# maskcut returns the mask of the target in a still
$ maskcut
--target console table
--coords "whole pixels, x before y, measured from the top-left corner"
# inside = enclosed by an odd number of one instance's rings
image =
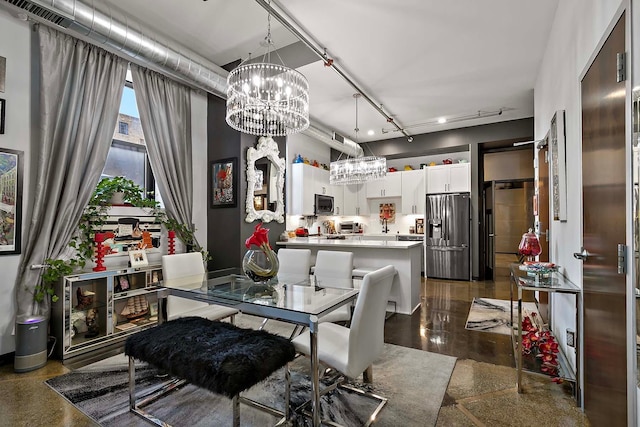
[[[574,386],[573,390],[577,405],[581,407],[581,397],[579,380],[580,366],[580,330],[582,307],[582,290],[557,271],[542,274],[525,271],[521,268],[522,264],[511,264],[510,269],[511,276],[510,295],[511,305],[513,306],[515,288],[518,305],[518,315],[516,329],[512,327],[517,374],[517,388],[519,393],[523,393],[522,384],[523,359],[522,330],[522,301],[523,291],[574,294],[576,313],[576,330],[574,340],[576,355],[576,370],[572,368],[562,348],[559,349],[558,358],[558,376],[564,380],[571,382]],[[513,310],[511,317],[512,325],[514,325]],[[551,309],[549,315],[551,318]]]

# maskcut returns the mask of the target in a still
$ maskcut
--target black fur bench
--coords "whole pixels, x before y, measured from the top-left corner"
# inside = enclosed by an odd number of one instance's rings
[[[287,339],[264,331],[240,328],[232,324],[195,317],[186,317],[166,322],[156,327],[142,331],[127,338],[125,345],[125,354],[129,356],[129,374],[130,410],[148,420],[157,424],[154,417],[140,409],[135,400],[135,376],[134,359],[138,359],[166,372],[174,377],[216,393],[232,398],[234,426],[239,425],[239,394],[267,378],[275,371],[284,366],[295,357],[295,350],[292,343]],[[284,414],[270,408],[269,412],[283,416]]]

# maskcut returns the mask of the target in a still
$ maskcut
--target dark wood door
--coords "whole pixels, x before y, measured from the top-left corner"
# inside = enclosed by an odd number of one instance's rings
[[[616,82],[616,55],[625,51],[625,19],[624,14],[619,20],[581,82],[582,108],[582,169],[583,191],[583,245],[589,255],[583,262],[584,334],[584,403],[585,411],[592,425],[627,426],[626,312],[625,305],[626,279],[624,274],[619,274],[617,268],[617,245],[625,243],[625,122],[625,82]]]

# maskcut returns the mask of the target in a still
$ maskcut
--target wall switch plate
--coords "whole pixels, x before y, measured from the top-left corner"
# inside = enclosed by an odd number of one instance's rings
[[[567,346],[575,348],[575,332],[571,330],[567,329],[566,332],[566,340]]]

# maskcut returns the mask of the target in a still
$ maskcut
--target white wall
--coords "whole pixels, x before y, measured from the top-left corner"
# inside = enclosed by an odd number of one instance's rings
[[[30,81],[30,30],[27,23],[16,20],[3,10],[0,10],[0,56],[6,57],[6,77],[5,92],[0,94],[0,98],[6,99],[5,124],[5,133],[0,135],[0,148],[19,150],[24,152],[22,221],[22,229],[23,233],[29,223],[26,211],[28,195],[30,166],[30,141],[31,137],[30,110],[31,106],[30,99],[31,88]],[[15,340],[13,335],[14,319],[16,310],[15,295],[15,283],[20,255],[2,255],[0,261],[0,355],[15,351]],[[24,248],[24,236],[22,245]]]
[[[582,282],[582,264],[572,256],[573,252],[579,252],[582,245],[582,222],[581,123],[580,77],[598,44],[622,3],[622,0],[564,0],[558,3],[558,8],[534,91],[534,124],[535,140],[543,139],[548,131],[553,114],[558,110],[566,110],[567,203],[567,222],[551,221],[550,260],[562,266],[565,273],[571,281],[581,286]],[[575,312],[573,298],[561,295],[554,295],[553,323],[552,328],[556,331],[563,331],[567,328],[575,329]],[[564,333],[556,333],[570,358],[575,366],[575,355],[573,349],[564,347]]]

